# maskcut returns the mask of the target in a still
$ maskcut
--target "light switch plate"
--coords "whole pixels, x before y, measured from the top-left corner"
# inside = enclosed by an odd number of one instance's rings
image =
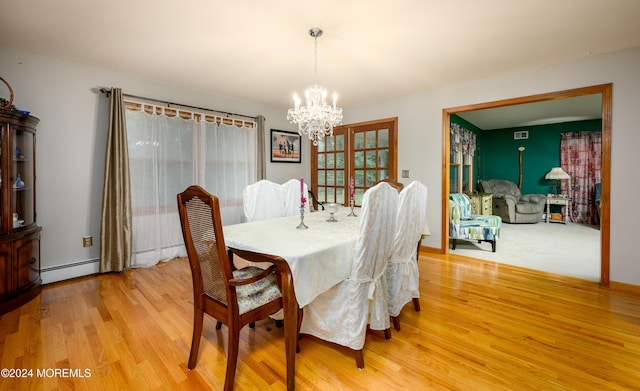
[[[409,178],[410,172],[409,170],[402,170],[402,178]]]

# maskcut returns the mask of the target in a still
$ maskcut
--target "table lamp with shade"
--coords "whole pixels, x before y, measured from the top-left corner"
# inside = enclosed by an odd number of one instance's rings
[[[555,192],[556,194],[560,194],[560,188],[561,180],[570,180],[570,176],[560,167],[554,167],[545,175],[545,179],[551,180],[555,180],[556,182]]]

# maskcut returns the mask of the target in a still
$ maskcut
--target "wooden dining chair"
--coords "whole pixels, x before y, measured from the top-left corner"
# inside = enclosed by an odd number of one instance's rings
[[[419,275],[417,262],[419,247],[426,218],[427,199],[428,193],[426,186],[417,181],[413,181],[400,192],[392,257],[389,263],[387,274],[389,290],[389,314],[392,319],[395,330],[400,331],[399,314],[406,303],[413,301],[414,311],[420,311]]]
[[[325,202],[320,202],[315,195],[311,190],[308,190],[309,199],[309,203],[314,205],[310,205],[312,211],[323,210],[325,210],[324,203]]]
[[[233,390],[238,353],[240,330],[246,325],[262,319],[280,310],[283,306],[276,269],[273,265],[265,270],[252,266],[240,269],[235,269],[229,259],[224,240],[218,197],[210,194],[200,187],[194,185],[177,195],[178,207],[184,240],[192,275],[194,298],[194,320],[192,342],[188,365],[188,369],[193,369],[196,364],[203,326],[203,318],[205,313],[217,320],[216,329],[220,329],[221,323],[228,326],[228,355],[224,390]]]
[[[391,338],[390,323],[388,308],[388,289],[386,275],[387,266],[391,256],[395,228],[398,194],[396,190],[386,183],[381,183],[364,192],[360,221],[360,232],[356,243],[354,259],[349,277],[318,296],[310,303],[304,307],[300,333],[313,335],[318,338],[350,348],[354,350],[357,368],[364,368],[363,350],[367,329],[384,331],[385,338]]]

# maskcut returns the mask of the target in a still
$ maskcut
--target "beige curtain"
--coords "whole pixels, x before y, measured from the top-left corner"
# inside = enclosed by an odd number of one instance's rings
[[[100,238],[100,273],[120,271],[131,267],[132,243],[132,224],[130,186],[128,148],[124,107],[121,88],[112,88],[110,95],[110,111],[105,163],[103,199],[102,206],[102,216]]]
[[[257,180],[266,179],[266,172],[265,149],[265,117],[261,115],[256,117],[258,135],[257,142],[257,149],[258,153],[257,160]]]

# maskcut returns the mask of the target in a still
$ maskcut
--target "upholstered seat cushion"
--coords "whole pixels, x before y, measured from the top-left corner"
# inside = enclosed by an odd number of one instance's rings
[[[487,216],[473,215],[472,219],[466,218],[460,220],[458,228],[458,238],[464,239],[492,240],[498,238],[501,226],[501,218],[498,216]]]
[[[521,199],[515,206],[517,214],[518,213],[525,214],[529,214],[538,213],[540,210],[540,204],[536,202],[537,203],[522,201]]]
[[[281,296],[281,293],[278,287],[275,274],[273,273],[264,278],[251,284],[238,286],[236,288],[238,298],[239,312],[241,314],[265,304]],[[247,279],[259,274],[265,270],[252,266],[233,271],[233,277],[239,279]]]

